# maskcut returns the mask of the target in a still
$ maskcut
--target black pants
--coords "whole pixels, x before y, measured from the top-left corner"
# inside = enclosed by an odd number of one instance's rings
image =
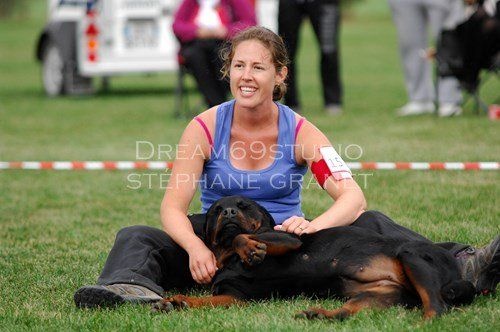
[[[299,42],[299,32],[302,21],[306,15],[312,24],[317,40],[320,46],[321,56],[321,75],[324,101],[325,105],[334,104],[341,104],[342,92],[342,88],[340,79],[339,56],[339,48],[340,8],[338,0],[279,0],[278,28],[279,33],[283,38],[289,54],[291,62],[289,67],[288,78],[288,88],[285,98],[285,103],[292,108],[300,105],[297,93],[295,64],[296,60],[296,54]]]
[[[172,288],[182,288],[195,285],[189,269],[189,258],[186,252],[179,246],[162,230],[146,226],[131,226],[119,231],[97,283],[101,285],[120,283],[128,283],[142,285],[162,295],[166,291]],[[431,241],[404,227],[397,224],[385,215],[377,211],[366,211],[352,225],[352,227],[359,227],[372,230],[384,236],[410,240]],[[200,238],[204,239],[205,214],[198,214],[189,216],[195,232]],[[470,246],[449,242],[437,244],[448,250],[454,255]]]
[[[206,103],[210,107],[217,105],[226,101],[226,98],[229,91],[229,86],[227,82],[221,79],[221,75],[220,70],[222,66],[222,62],[219,57],[218,53],[223,41],[216,39],[207,39],[205,40],[196,40],[182,45],[180,53],[186,61],[185,65],[192,73],[197,83],[198,88],[203,95]]]

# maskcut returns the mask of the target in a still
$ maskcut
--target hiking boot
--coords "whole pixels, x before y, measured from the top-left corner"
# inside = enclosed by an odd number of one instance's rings
[[[77,290],[74,295],[74,300],[77,307],[82,308],[109,307],[113,307],[127,302],[130,303],[145,303],[154,302],[162,299],[161,296],[145,287],[131,284],[114,284],[110,285],[102,285],[84,286]]]
[[[497,236],[491,243],[484,247],[477,249],[470,248],[466,249],[464,254],[459,253],[457,257],[462,267],[462,278],[471,282],[475,287],[477,292],[486,295],[495,292],[496,287],[500,280],[500,236]]]

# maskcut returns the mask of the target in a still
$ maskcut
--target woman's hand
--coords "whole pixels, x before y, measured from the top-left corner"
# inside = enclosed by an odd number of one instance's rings
[[[296,216],[292,216],[286,220],[280,225],[274,227],[275,230],[283,231],[294,234],[298,235],[314,233],[318,231],[312,223],[302,217]]]
[[[228,31],[224,26],[220,26],[222,27],[214,28],[205,28],[201,27],[197,29],[197,38],[202,39],[213,39],[211,38],[218,39],[225,39],[227,35]]]
[[[216,263],[216,259],[214,255],[204,244],[200,243],[197,247],[193,248],[188,251],[189,257],[189,267],[193,278],[197,283],[202,284],[206,284],[210,283],[217,270]]]

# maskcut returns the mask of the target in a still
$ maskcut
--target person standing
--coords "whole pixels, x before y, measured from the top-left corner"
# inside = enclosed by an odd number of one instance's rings
[[[406,86],[409,102],[397,110],[398,116],[404,116],[434,113],[436,100],[438,107],[438,116],[445,117],[462,114],[461,104],[462,100],[461,90],[458,80],[453,77],[438,77],[437,92],[434,86],[432,72],[432,64],[426,56],[426,50],[429,45],[429,33],[435,40],[443,28],[452,28],[464,18],[464,6],[462,0],[388,0],[392,13],[393,20],[397,29],[400,55],[403,65]]]
[[[342,111],[342,85],[340,76],[339,55],[339,33],[341,16],[339,0],[279,0],[278,29],[279,33],[283,38],[291,60],[289,67],[288,80],[288,88],[285,98],[285,103],[291,108],[300,113],[300,105],[297,87],[296,55],[299,42],[299,35],[301,24],[304,18],[308,16],[319,44],[321,55],[320,65],[324,104],[326,112],[331,115],[339,115]]]

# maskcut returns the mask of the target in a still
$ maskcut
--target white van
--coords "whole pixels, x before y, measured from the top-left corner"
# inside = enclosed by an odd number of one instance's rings
[[[48,21],[37,42],[36,57],[42,64],[42,81],[46,95],[53,96],[64,94],[83,94],[92,92],[92,78],[135,73],[152,73],[178,70],[177,54],[179,45],[172,31],[173,16],[181,0],[48,0]],[[277,11],[277,0],[257,0],[257,16],[260,23],[276,31]]]
[[[171,31],[172,19],[179,0],[49,0],[48,13],[48,21],[38,41],[36,53],[38,58],[42,63],[42,79],[45,92],[51,96],[63,94],[88,93],[92,91],[92,77],[101,76],[111,76],[120,74],[171,71],[177,69],[177,42]]]

